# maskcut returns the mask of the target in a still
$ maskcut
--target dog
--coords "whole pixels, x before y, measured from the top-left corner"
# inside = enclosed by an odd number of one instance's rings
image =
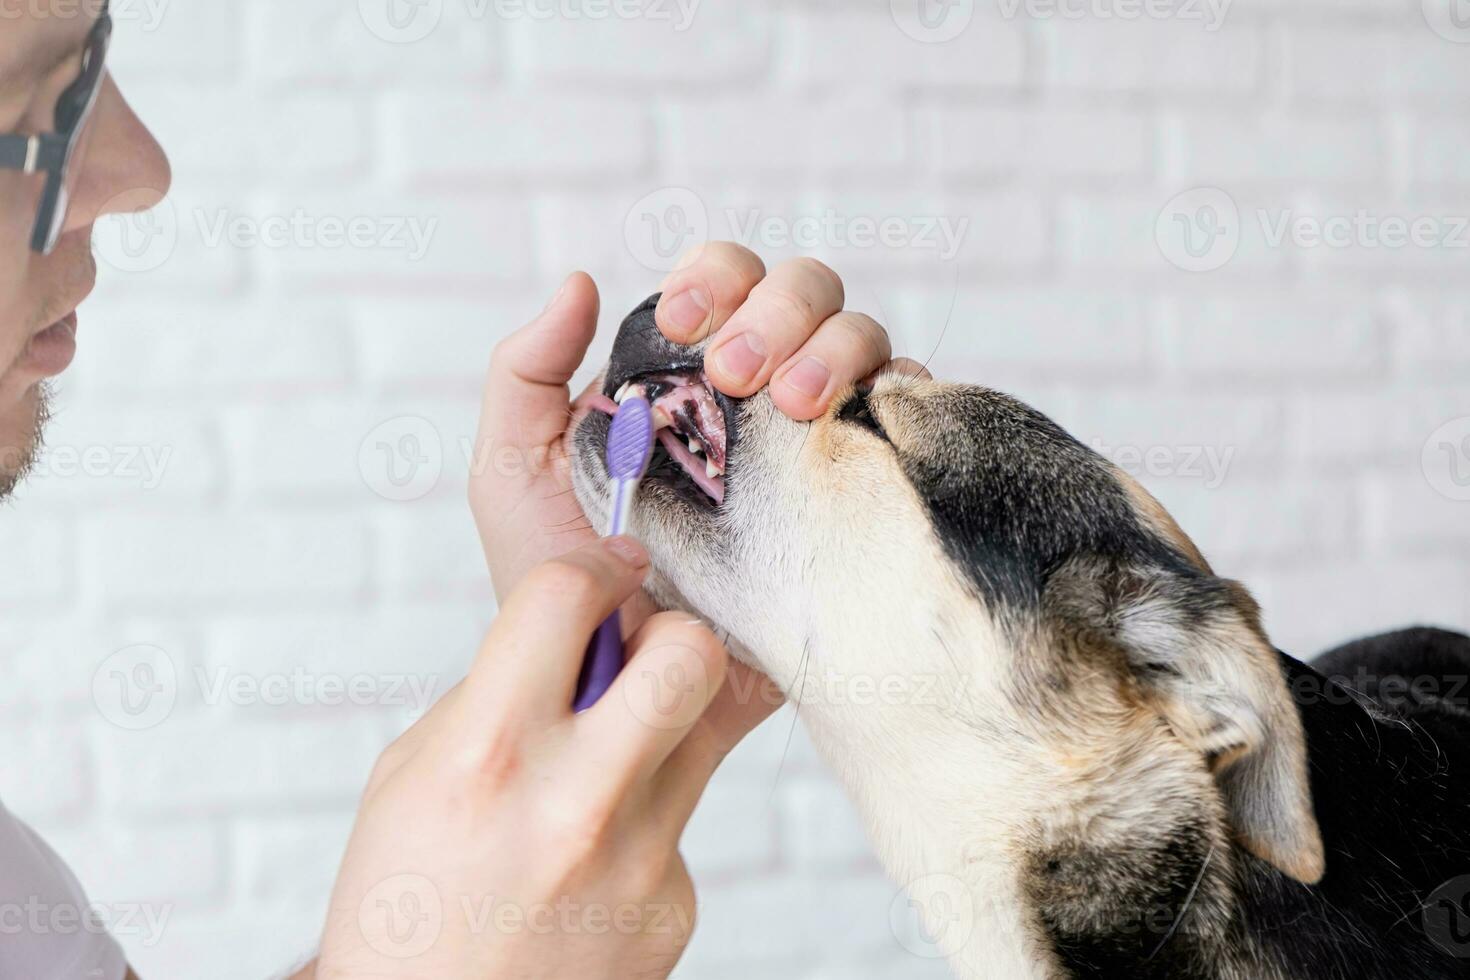
[[[654,327],[655,294],[623,321],[601,388],[607,398],[636,383],[654,403],[661,437],[630,522],[654,560],[647,588],[661,606],[695,611],[795,701],[816,745],[853,796],[885,869],[906,888],[958,978],[1136,978],[1437,980],[1470,976],[1470,706],[1453,681],[1470,674],[1470,638],[1431,630],[1399,633],[1334,651],[1315,669],[1276,650],[1263,630],[1258,608],[1243,585],[1218,577],[1189,538],[1137,482],[1032,408],[994,390],[888,373],[837,398],[827,415],[807,424],[785,417],[765,393],[735,401],[711,389],[701,371],[703,348],[671,344]],[[574,489],[595,527],[606,530],[608,401],[578,422],[572,443]],[[1383,697],[1395,678],[1420,681],[1415,696]]]

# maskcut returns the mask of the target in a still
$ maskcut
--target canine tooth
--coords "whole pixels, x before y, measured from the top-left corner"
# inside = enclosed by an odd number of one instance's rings
[[[620,388],[614,397],[614,401],[621,403],[624,399],[628,391],[632,386],[632,381],[626,381]]]
[[[688,448],[690,452],[696,455],[703,455],[704,449],[701,443],[692,438],[688,438],[687,441]]]
[[[652,413],[652,417],[655,429],[660,429],[668,427],[672,425],[672,419],[666,410],[661,407],[655,406]]]
[[[712,460],[707,460],[706,467],[706,472],[707,476],[712,478],[717,476],[721,476],[725,473],[724,469]]]

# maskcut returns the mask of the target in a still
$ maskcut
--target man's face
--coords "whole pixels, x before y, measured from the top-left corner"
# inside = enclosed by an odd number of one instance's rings
[[[91,250],[91,225],[102,215],[119,209],[115,203],[120,197],[132,209],[153,204],[166,193],[171,176],[161,148],[127,106],[111,77],[104,78],[95,109],[80,139],[67,178],[71,201],[59,243],[49,256],[37,254],[28,247],[45,179],[43,175],[0,170],[0,499],[10,492],[33,460],[46,414],[47,383],[68,367],[76,348],[76,309],[93,287],[96,269]],[[0,133],[39,134],[56,130],[54,112],[61,94],[79,77],[83,46],[102,6],[101,0],[44,0],[22,3],[0,0]]]

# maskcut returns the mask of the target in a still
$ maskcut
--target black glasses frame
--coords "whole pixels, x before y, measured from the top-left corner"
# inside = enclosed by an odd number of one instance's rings
[[[76,146],[94,108],[105,71],[105,63],[113,27],[107,0],[89,34],[82,54],[80,75],[61,95],[55,110],[55,132],[35,135],[0,134],[0,170],[17,170],[27,174],[44,173],[46,177],[31,240],[31,249],[44,255],[54,250],[64,224],[68,205],[67,179]]]

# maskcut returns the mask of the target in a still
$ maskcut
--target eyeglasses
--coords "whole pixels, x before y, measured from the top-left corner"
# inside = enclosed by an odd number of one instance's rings
[[[46,179],[31,240],[31,249],[45,256],[55,248],[65,221],[69,200],[68,179],[76,146],[94,108],[105,71],[105,61],[112,31],[112,23],[106,1],[88,37],[83,51],[80,76],[62,93],[55,111],[55,132],[36,135],[0,134],[0,170],[18,170],[26,174],[45,173]]]

